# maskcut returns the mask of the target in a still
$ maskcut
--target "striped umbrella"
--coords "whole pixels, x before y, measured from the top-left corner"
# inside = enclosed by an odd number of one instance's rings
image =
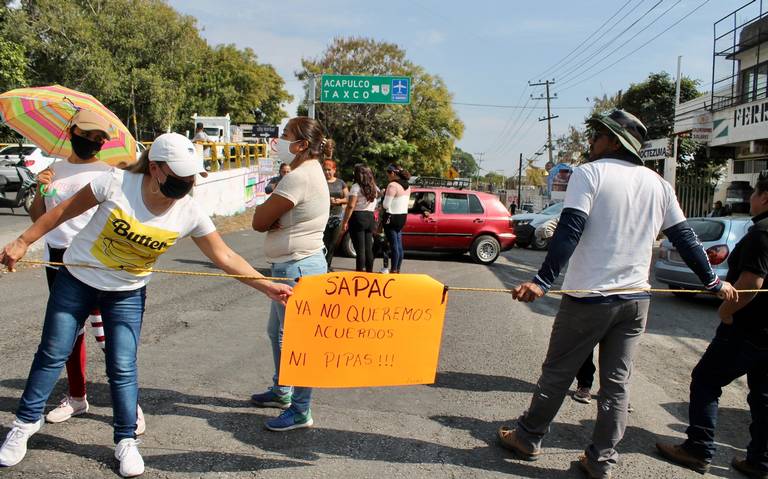
[[[11,90],[0,95],[0,120],[52,156],[67,158],[72,153],[68,133],[72,118],[79,109],[90,110],[104,117],[113,126],[109,132],[111,139],[104,144],[97,157],[113,166],[123,166],[136,162],[136,141],[117,116],[92,96],[58,85],[24,88]]]

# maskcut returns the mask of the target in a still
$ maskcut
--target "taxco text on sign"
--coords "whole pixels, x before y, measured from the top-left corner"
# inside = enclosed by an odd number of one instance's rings
[[[328,103],[367,103],[390,104],[410,104],[411,90],[411,81],[410,77],[392,76],[361,76],[339,75],[321,75],[321,92],[320,101]]]

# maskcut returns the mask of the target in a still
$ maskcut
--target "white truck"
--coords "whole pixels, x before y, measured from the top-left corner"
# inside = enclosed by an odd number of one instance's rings
[[[231,123],[229,114],[222,116],[200,116],[195,114],[191,117],[193,122],[193,137],[197,123],[202,123],[204,131],[212,142],[229,143],[238,143],[243,141],[242,133],[240,127]]]

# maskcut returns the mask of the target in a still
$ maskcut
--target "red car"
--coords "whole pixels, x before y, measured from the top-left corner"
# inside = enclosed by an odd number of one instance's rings
[[[409,212],[403,232],[403,245],[405,250],[416,251],[445,251],[468,252],[474,261],[481,264],[491,264],[497,259],[500,253],[513,247],[516,239],[511,219],[511,215],[495,195],[469,190],[435,187],[413,187],[410,192]],[[341,241],[342,252],[354,257],[354,251],[348,236]]]

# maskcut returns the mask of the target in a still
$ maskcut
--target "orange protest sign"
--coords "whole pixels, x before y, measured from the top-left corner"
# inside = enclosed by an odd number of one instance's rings
[[[313,387],[352,387],[431,384],[435,379],[447,297],[444,286],[427,275],[399,274],[395,275],[351,272],[302,277],[287,304],[280,367],[280,384]]]

